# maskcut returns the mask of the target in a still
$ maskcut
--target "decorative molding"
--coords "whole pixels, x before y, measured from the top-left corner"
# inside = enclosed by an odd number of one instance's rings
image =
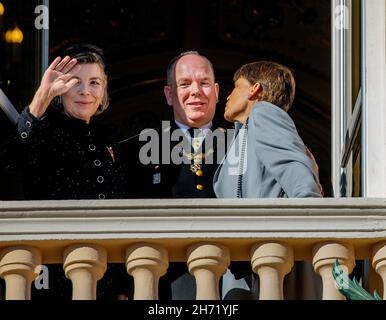
[[[386,238],[386,199],[378,199],[242,199],[222,200],[214,199],[176,200],[153,200],[53,201],[0,202],[0,242],[32,240],[64,240],[87,239],[91,240],[106,239],[145,239],[234,238],[242,239],[259,238],[322,239],[332,238],[362,240]]]

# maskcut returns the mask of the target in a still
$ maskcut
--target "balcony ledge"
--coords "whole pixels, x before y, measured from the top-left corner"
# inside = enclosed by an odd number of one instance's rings
[[[303,238],[311,235],[316,238],[329,236],[343,238],[373,238],[375,234],[380,237],[386,237],[386,199],[234,199],[230,200],[208,199],[135,200],[22,201],[18,202],[8,201],[0,201],[0,241],[31,239],[52,239],[95,237],[96,239],[137,238],[149,237],[158,238],[216,237],[279,237]]]
[[[317,241],[333,239],[349,242],[354,241],[358,250],[357,257],[361,255],[361,246],[365,252],[369,246],[386,237],[386,199],[365,199],[361,198],[341,199],[326,198],[320,199],[182,199],[85,200],[45,201],[0,201],[0,247],[22,243],[30,244],[36,242],[41,246],[49,246],[52,241],[71,243],[82,241],[101,243],[107,246],[126,245],[140,241],[149,241],[165,243],[170,247],[172,259],[183,259],[183,251],[173,254],[173,239],[178,240],[180,249],[183,243],[188,244],[201,239],[218,241],[230,246],[253,245],[257,240],[268,239],[282,240],[296,247],[296,243],[301,240],[303,249],[308,242],[310,247]],[[116,260],[121,260],[121,254],[116,254]],[[299,253],[301,259],[309,255]],[[247,249],[239,256],[247,254]],[[235,253],[234,259],[239,259]]]

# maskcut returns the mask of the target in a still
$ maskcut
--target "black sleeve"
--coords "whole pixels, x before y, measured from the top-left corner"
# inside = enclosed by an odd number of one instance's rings
[[[29,108],[27,106],[20,115],[14,131],[6,141],[4,146],[1,151],[0,162],[1,167],[9,171],[22,170],[25,164],[29,163],[29,159],[38,157],[39,151],[44,145],[44,139],[41,139],[41,134],[44,130],[46,123],[43,118],[39,119],[35,117],[29,112]]]
[[[27,156],[26,149],[20,134],[30,128],[25,124],[30,118],[26,113],[19,119],[19,124],[21,124],[23,119],[24,125],[20,127],[21,131],[19,132],[18,125],[10,126],[4,129],[4,135],[2,138],[0,148],[0,200],[24,200],[23,171],[28,160],[26,161]],[[31,119],[32,121],[36,121],[38,119]],[[31,133],[29,129],[27,133]],[[26,127],[25,129],[21,127]]]
[[[32,144],[38,142],[34,140],[38,137],[38,132],[42,130],[45,125],[45,120],[44,122],[45,116],[39,119],[32,115],[29,111],[29,107],[26,107],[21,113],[17,123],[17,129],[18,137],[22,144]]]

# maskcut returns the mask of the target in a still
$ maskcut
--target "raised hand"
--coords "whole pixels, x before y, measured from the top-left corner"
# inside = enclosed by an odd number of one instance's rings
[[[40,118],[46,111],[53,98],[57,96],[65,93],[73,87],[77,83],[77,79],[72,78],[78,72],[80,67],[77,63],[77,59],[71,59],[67,56],[62,59],[58,57],[54,60],[45,72],[42,78],[41,83],[29,107],[30,111],[35,117]]]

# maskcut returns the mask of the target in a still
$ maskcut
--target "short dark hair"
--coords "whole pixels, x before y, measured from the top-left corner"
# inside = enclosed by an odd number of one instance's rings
[[[77,43],[66,47],[61,53],[62,56],[69,56],[69,57],[78,59],[83,60],[89,60],[89,59],[93,60],[94,59],[90,57],[94,57],[97,56],[100,60],[104,61],[104,54],[102,49],[101,48],[91,44],[85,43]]]
[[[109,105],[109,99],[107,85],[107,76],[105,60],[103,50],[97,46],[85,43],[81,43],[77,44],[74,44],[65,48],[60,55],[63,57],[67,56],[77,59],[78,64],[83,64],[94,63],[98,64],[101,68],[103,72],[105,83],[105,89],[104,94],[101,101],[101,105],[99,106],[96,114],[99,114],[106,110]]]
[[[189,55],[195,55],[201,57],[208,62],[213,74],[213,78],[215,79],[215,77],[213,65],[211,61],[205,56],[201,55],[198,51],[185,51],[174,57],[169,63],[166,71],[167,79],[167,84],[170,86],[174,83],[175,79],[175,68],[178,61],[183,57]]]
[[[291,108],[295,95],[296,83],[293,74],[290,69],[278,63],[270,61],[259,61],[246,64],[242,66],[235,72],[233,80],[236,81],[240,78],[244,78],[252,84],[259,83],[262,87],[262,91],[260,99],[274,104],[286,111],[287,111]]]

